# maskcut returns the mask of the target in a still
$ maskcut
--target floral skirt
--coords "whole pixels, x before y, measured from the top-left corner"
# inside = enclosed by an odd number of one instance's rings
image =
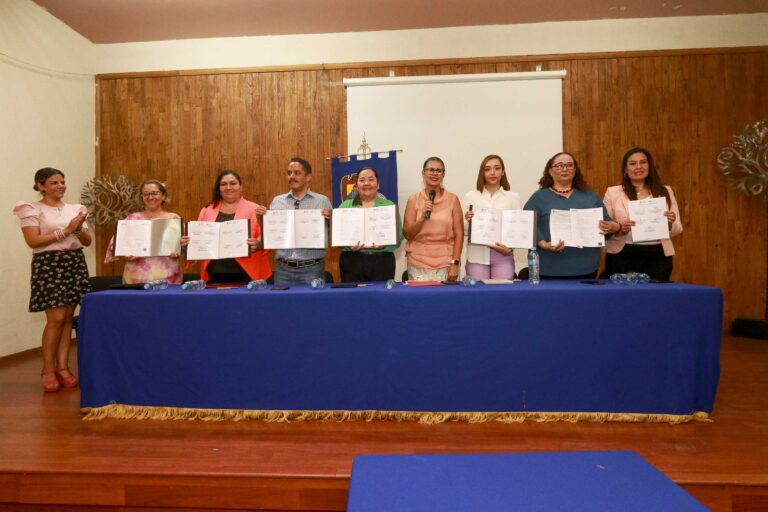
[[[447,279],[450,267],[444,267],[435,269],[427,268],[420,268],[409,266],[407,268],[408,280],[421,281],[443,281]]]
[[[29,312],[37,312],[58,307],[75,306],[79,304],[84,294],[90,291],[89,274],[84,255],[82,249],[72,250],[46,251],[41,253],[33,254],[31,276],[31,293],[29,305]]]

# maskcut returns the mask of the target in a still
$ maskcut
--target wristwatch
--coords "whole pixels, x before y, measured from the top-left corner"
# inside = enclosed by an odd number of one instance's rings
[[[451,262],[452,265],[457,265],[457,267],[460,263],[460,260],[458,259],[452,259]]]

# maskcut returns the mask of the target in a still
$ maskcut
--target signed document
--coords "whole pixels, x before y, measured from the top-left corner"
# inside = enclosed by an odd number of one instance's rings
[[[332,246],[354,246],[361,242],[365,247],[395,245],[397,242],[397,213],[395,204],[368,208],[339,208],[333,210],[332,227]]]
[[[511,248],[531,249],[535,245],[535,215],[534,211],[518,210],[502,210],[484,207],[476,207],[473,211],[474,215],[471,221],[470,243],[491,246],[499,243]]]
[[[570,210],[563,210],[553,209],[550,213],[549,225],[550,229],[550,241],[553,245],[557,245],[560,241],[564,242],[566,246],[575,246],[572,235],[571,226],[571,217]]]
[[[264,249],[292,249],[296,248],[315,249],[324,249],[326,245],[326,226],[325,219],[322,214],[322,209],[296,209],[292,210],[268,210],[263,217],[263,233]]]
[[[554,246],[562,240],[567,247],[603,247],[605,243],[605,236],[600,232],[599,223],[603,218],[603,208],[590,208],[588,209],[551,210],[550,217],[550,234],[551,242]]]
[[[138,220],[118,220],[115,238],[115,256],[129,256],[142,257],[167,256],[180,253],[180,243],[182,222],[180,218],[171,219]]]
[[[187,260],[200,260],[233,258],[249,256],[250,250],[247,241],[250,236],[250,227],[248,218],[222,222],[189,221],[187,229],[187,233],[190,239],[187,249]]]
[[[629,218],[637,223],[631,227],[632,239],[634,242],[655,241],[669,238],[669,226],[667,217],[664,216],[664,212],[668,210],[665,197],[659,197],[633,201],[629,201]]]

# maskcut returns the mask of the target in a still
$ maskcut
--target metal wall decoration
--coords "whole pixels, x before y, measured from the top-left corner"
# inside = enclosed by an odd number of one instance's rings
[[[716,158],[722,174],[731,184],[736,189],[747,195],[763,195],[766,206],[766,215],[768,215],[768,117],[747,125],[735,136],[731,145],[721,150]],[[732,335],[768,339],[768,300],[766,300],[764,315],[764,320],[751,320],[738,318],[733,322]],[[768,239],[766,239],[766,275],[768,275]],[[768,279],[766,285],[766,297],[768,297]]]
[[[88,208],[88,221],[93,224],[114,224],[119,220],[124,219],[128,214],[143,209],[138,197],[139,191],[139,184],[125,175],[108,175],[101,177],[93,178],[84,185],[81,192],[81,203]]]
[[[733,187],[747,195],[759,195],[764,194],[768,204],[768,118],[763,119],[747,125],[735,136],[731,145],[721,150],[717,157],[717,162],[723,176],[730,182]]]

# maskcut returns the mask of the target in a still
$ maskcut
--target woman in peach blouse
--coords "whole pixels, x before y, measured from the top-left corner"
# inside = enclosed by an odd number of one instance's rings
[[[622,163],[622,184],[608,188],[603,201],[610,216],[620,224],[620,230],[611,238],[606,240],[606,267],[604,275],[609,276],[615,273],[637,272],[646,273],[653,279],[667,282],[672,274],[674,249],[671,238],[681,233],[683,229],[677,202],[671,188],[663,184],[656,168],[652,154],[646,149],[636,146],[625,153]],[[636,222],[629,219],[629,201],[663,197],[668,208],[664,213],[668,223],[670,238],[646,242],[637,242],[632,239],[631,228]]]
[[[464,232],[461,204],[457,196],[442,187],[445,174],[445,165],[439,157],[433,156],[424,161],[422,172],[425,188],[408,199],[404,216],[403,233],[407,240],[406,249],[409,279],[425,281],[454,281],[458,280],[460,259],[462,249]]]

